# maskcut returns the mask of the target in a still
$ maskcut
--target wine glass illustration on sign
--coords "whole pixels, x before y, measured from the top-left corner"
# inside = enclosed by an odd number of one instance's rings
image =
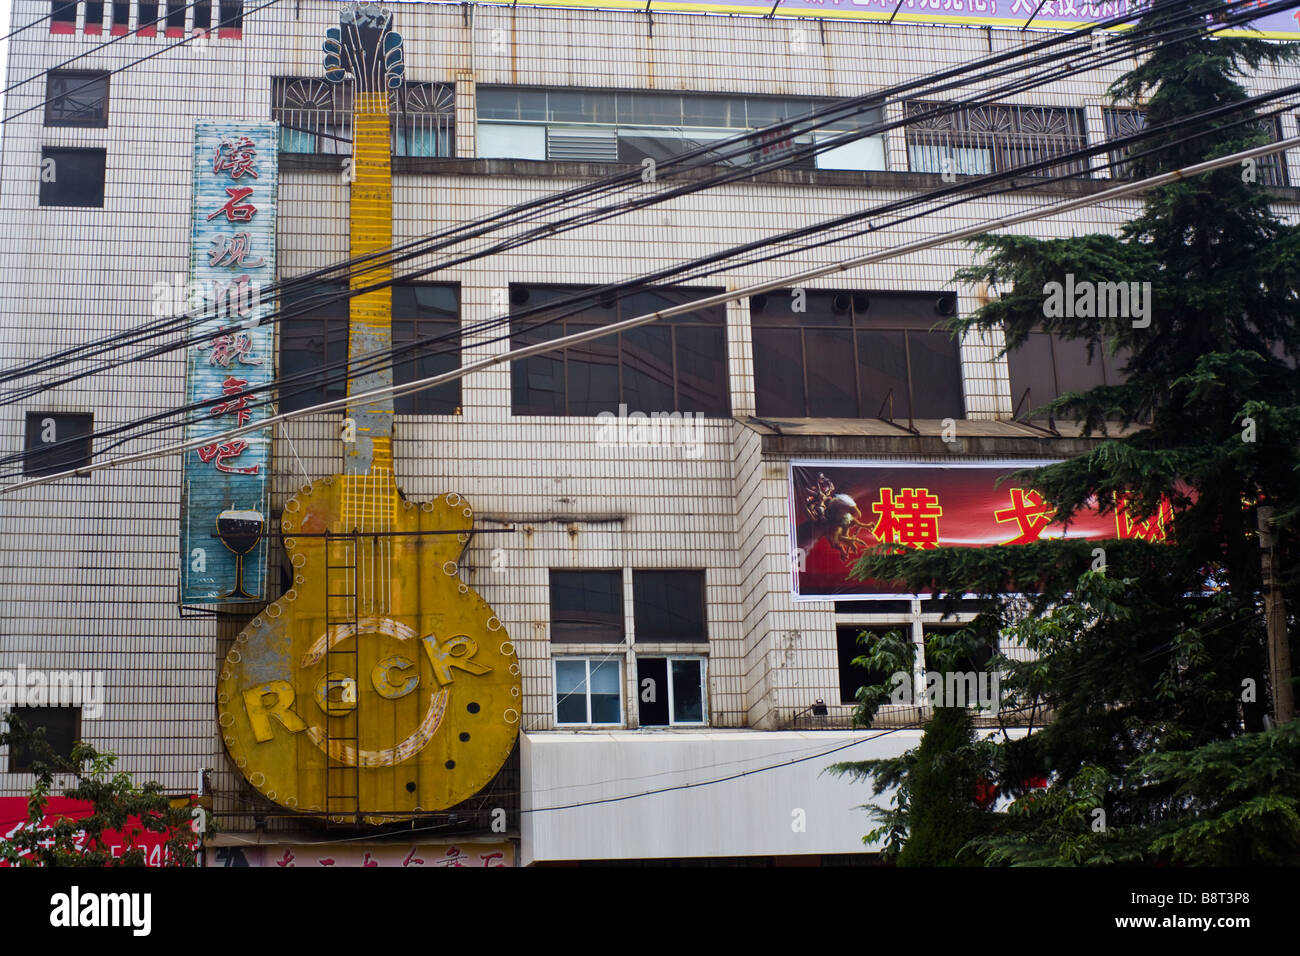
[[[216,536],[235,556],[235,586],[225,597],[233,599],[256,600],[255,596],[248,593],[243,584],[245,556],[254,550],[265,531],[265,518],[261,512],[250,509],[225,509],[218,514],[216,520]]]

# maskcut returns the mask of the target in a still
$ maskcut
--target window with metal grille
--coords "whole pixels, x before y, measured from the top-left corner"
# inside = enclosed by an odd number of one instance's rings
[[[68,70],[52,70],[47,75],[47,81],[44,125],[96,128],[103,128],[108,126],[108,108],[109,74],[105,72]]]
[[[1103,116],[1107,140],[1113,140],[1139,133],[1146,128],[1146,115],[1144,109],[1118,108],[1104,108]],[[1257,158],[1257,171],[1258,181],[1271,186],[1286,186],[1289,182],[1284,151]],[[1126,162],[1127,158],[1134,153],[1149,148],[1149,144],[1139,143],[1109,151],[1113,165],[1111,175],[1115,178],[1131,178],[1136,174],[1131,163]],[[1247,125],[1249,129],[1257,131],[1260,137],[1260,143],[1275,142],[1282,139],[1281,116],[1269,116]]]
[[[907,102],[904,109],[909,122],[905,129],[910,171],[962,175],[981,175],[1013,169],[1081,149],[1087,145],[1083,110],[1073,108],[1002,105],[962,106],[932,102]],[[1084,159],[1030,171],[1025,175],[1054,176],[1087,174],[1088,166]]]
[[[593,416],[606,411],[618,414],[620,403],[630,410],[645,413],[693,412],[723,418],[730,414],[724,307],[714,306],[659,320],[637,328],[511,363],[513,414]],[[586,291],[580,286],[511,286],[512,348],[538,343],[682,304],[713,294],[713,289],[654,288],[624,296],[561,307],[558,301]]]
[[[305,408],[347,395],[344,364],[348,356],[349,299],[340,297],[347,285],[336,282],[300,282],[281,294],[282,309],[287,313],[280,321],[280,375],[283,380],[278,399],[281,412]],[[443,284],[397,283],[392,288],[393,381],[398,386],[458,368],[460,363],[459,287]],[[459,379],[395,399],[394,410],[401,414],[459,414],[461,397]]]
[[[334,84],[318,79],[282,77],[272,80],[272,118],[280,123],[280,152],[285,153],[328,154],[350,154],[352,150],[352,121],[353,87],[350,81]],[[448,84],[408,83],[388,94],[392,133],[392,155],[402,157],[449,157],[455,154],[454,121],[454,87]]]
[[[750,299],[757,415],[763,418],[829,418],[938,419],[964,416],[959,346],[940,324],[956,312],[956,297],[948,293],[920,294],[782,290]]]
[[[56,473],[89,464],[92,456],[93,415],[89,413],[36,412],[26,412],[25,445],[23,464],[23,474],[36,476]]]

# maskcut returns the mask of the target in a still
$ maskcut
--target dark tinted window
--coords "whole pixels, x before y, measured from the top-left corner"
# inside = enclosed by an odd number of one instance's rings
[[[46,742],[56,754],[65,758],[70,757],[74,745],[80,734],[80,707],[18,707],[13,710],[30,732],[44,727]],[[35,756],[30,748],[11,748],[9,756],[9,773],[30,770]]]
[[[1120,384],[1124,379],[1121,367],[1125,360],[1124,355],[1111,356],[1104,345],[1096,344],[1090,358],[1087,342],[1042,332],[1031,332],[1021,346],[1007,353],[1013,407],[1016,417],[1025,417],[1035,409],[1067,392],[1085,392],[1097,386]]]
[[[705,614],[705,572],[691,570],[681,571],[635,570],[633,574],[635,637],[637,643],[651,641],[708,641]]]
[[[848,292],[808,292],[799,297],[787,290],[751,298],[757,413],[766,418],[955,418],[964,415],[958,342],[939,327],[957,308],[952,295]]]
[[[840,693],[840,702],[846,704],[858,703],[856,695],[860,687],[888,684],[892,675],[882,672],[871,671],[851,663],[854,659],[869,653],[870,643],[877,635],[862,626],[842,625],[836,629]],[[867,644],[858,643],[858,636],[867,632]],[[895,628],[907,633],[910,625],[902,624]]]
[[[52,21],[56,23],[75,23],[76,17],[76,0],[53,0],[52,7]]]
[[[512,363],[512,405],[514,414],[594,416],[602,412],[618,412],[621,403],[631,412],[692,412],[721,418],[730,414],[729,382],[726,350],[725,309],[717,306],[671,317],[619,333]],[[550,305],[584,291],[581,287],[511,286],[513,349],[596,328],[708,296],[717,290],[657,289],[571,306]]]
[[[460,327],[458,291],[453,285],[394,285],[392,338],[395,349],[425,340],[411,351],[397,354],[394,361],[394,383],[400,385],[455,370],[460,366]],[[395,412],[405,414],[459,414],[461,401],[460,380],[455,380],[394,400]]]
[[[107,127],[109,77],[107,73],[88,71],[51,71],[47,76],[45,119],[45,126]]]
[[[555,642],[621,642],[624,637],[622,575],[621,571],[550,571],[551,618],[551,640]]]
[[[341,377],[345,371],[341,364],[347,361],[349,300],[339,297],[346,289],[346,284],[333,282],[312,282],[297,285],[281,293],[280,308],[286,314],[280,321],[280,377],[284,381],[279,391],[278,403],[281,411],[291,411],[309,407],[347,394],[346,383]]]
[[[91,462],[93,415],[86,413],[27,412],[26,419],[24,474],[37,476],[56,473],[87,464]]]
[[[106,150],[101,148],[78,149],[43,147],[40,174],[39,205],[46,206],[104,207]]]
[[[646,658],[638,657],[636,662],[637,670],[637,693],[639,722],[641,726],[666,726],[670,723],[669,701],[668,662],[667,658]]]
[[[167,27],[174,30],[183,30],[185,21],[186,5],[182,0],[169,0],[167,5],[166,24]]]

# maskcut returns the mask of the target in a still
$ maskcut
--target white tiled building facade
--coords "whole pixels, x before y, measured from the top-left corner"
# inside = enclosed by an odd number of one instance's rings
[[[474,536],[461,575],[494,607],[516,644],[523,670],[522,816],[512,810],[508,833],[522,839],[520,860],[860,854],[868,791],[819,773],[832,760],[900,752],[919,732],[850,731],[842,696],[836,627],[887,622],[922,631],[938,614],[911,601],[869,618],[868,608],[792,600],[788,504],[790,459],[1048,458],[1078,452],[1082,443],[1012,423],[1013,385],[998,341],[962,343],[955,443],[941,440],[942,419],[916,419],[917,433],[871,418],[784,416],[775,428],[759,417],[749,300],[726,306],[727,416],[704,419],[695,449],[606,447],[596,417],[516,414],[508,364],[470,375],[463,381],[458,414],[398,415],[395,427],[397,480],[414,501],[457,490],[472,502],[479,528],[515,526],[515,533]],[[155,285],[188,272],[194,122],[201,120],[273,120],[273,78],[322,78],[321,41],[344,7],[328,0],[247,4],[241,29],[171,49],[200,16],[224,17],[229,4],[190,7],[183,27],[139,35],[154,6],[77,2],[10,39],[7,93],[0,183],[0,334],[5,367],[149,320]],[[501,88],[823,99],[862,95],[1023,44],[1018,32],[789,19],[393,2],[410,83],[447,84],[454,92],[454,136],[438,158],[398,160],[394,175],[394,240],[401,242],[609,174],[598,162],[555,161],[564,131],[489,122],[482,104],[501,102]],[[226,831],[251,834],[257,797],[226,757],[215,727],[217,665],[249,615],[215,617],[178,609],[179,460],[169,456],[0,497],[0,666],[103,671],[103,716],[80,723],[84,739],[119,755],[121,769],[187,794],[205,766]],[[898,127],[839,168],[790,169],[696,193],[511,251],[457,265],[428,279],[457,285],[464,327],[503,314],[512,286],[617,282],[768,235],[941,186]],[[707,658],[706,727],[639,731],[634,574],[665,569],[704,570],[707,640],[650,646],[656,654]],[[0,408],[4,455],[23,452],[29,413],[91,413],[96,432],[184,402],[184,361],[176,350],[37,393]],[[281,154],[277,263],[283,279],[348,257],[348,185],[337,149]],[[1048,186],[952,208],[871,236],[717,274],[689,285],[727,290],[1046,204],[1066,191]],[[619,571],[624,611],[623,644],[552,641],[552,571]],[[953,244],[809,283],[809,290],[952,294],[963,313],[978,307],[981,290],[953,285],[953,272],[971,260],[965,245]],[[556,731],[555,656],[622,661],[618,727]],[[273,509],[309,480],[342,471],[337,416],[300,418],[276,434]],[[42,205],[43,148],[105,149],[102,206]],[[47,125],[50,69],[111,72],[106,127]],[[1087,143],[1105,142],[1104,91],[1120,67],[1077,75],[1006,98],[1011,105],[1080,110]],[[1121,201],[1021,227],[1035,237],[1064,236],[1117,228],[1139,205]],[[466,362],[506,351],[509,341],[467,331],[460,356]],[[14,0],[13,30],[52,13],[45,0]],[[0,763],[0,796],[22,796],[33,779]],[[664,788],[670,792],[605,807],[552,808]],[[796,760],[790,767],[722,784],[707,780]],[[836,730],[815,730],[805,718],[819,700]],[[1290,71],[1251,80],[1261,90],[1295,81]],[[173,431],[123,446],[134,451],[176,439]],[[1300,182],[1300,155],[1290,155],[1284,182]],[[1282,114],[1280,136],[1296,136],[1296,115]],[[1292,213],[1296,196],[1278,189],[1279,212]],[[790,826],[793,810],[809,814],[806,832]],[[885,119],[901,118],[902,103],[888,103]],[[272,552],[271,597],[281,593]]]

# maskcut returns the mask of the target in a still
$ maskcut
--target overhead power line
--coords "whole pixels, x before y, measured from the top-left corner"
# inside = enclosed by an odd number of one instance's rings
[[[479,360],[454,371],[398,386],[389,385],[292,412],[283,413],[214,435],[70,469],[51,475],[24,480],[2,489],[5,494],[71,477],[80,476],[133,463],[175,455],[301,417],[411,394],[503,363],[562,348],[566,348],[677,315],[797,285],[807,281],[923,251],[944,244],[971,238],[997,230],[1131,196],[1157,187],[1299,146],[1300,137],[1292,137],[1123,185],[1090,196],[1080,197],[1039,209],[984,222],[889,249],[844,260],[640,316]]]

